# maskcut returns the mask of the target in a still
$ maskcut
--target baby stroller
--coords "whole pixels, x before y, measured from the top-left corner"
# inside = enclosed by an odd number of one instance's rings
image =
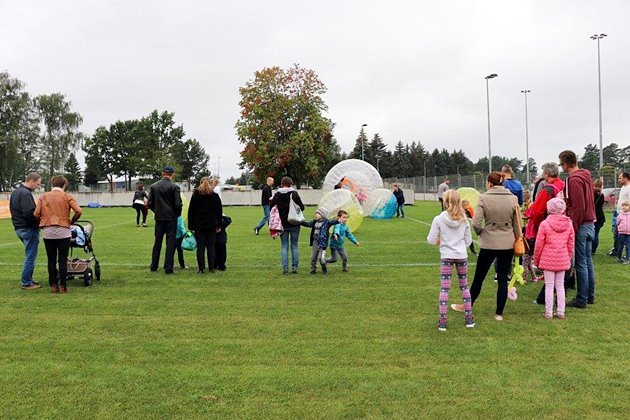
[[[75,276],[83,276],[83,282],[86,287],[91,285],[94,277],[99,282],[101,275],[100,265],[94,254],[92,244],[92,237],[94,229],[93,223],[89,221],[81,221],[80,223],[76,223],[71,226],[72,238],[71,236],[70,254],[67,261],[67,271],[68,279],[72,279]],[[73,250],[76,248],[82,248],[87,255],[85,259],[73,257]]]

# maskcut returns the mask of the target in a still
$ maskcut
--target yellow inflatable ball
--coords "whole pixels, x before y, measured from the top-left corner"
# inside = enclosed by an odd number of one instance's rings
[[[474,210],[479,200],[480,192],[473,188],[469,187],[463,187],[456,190],[459,194],[462,201],[468,201],[473,209]]]
[[[329,213],[328,218],[331,219],[336,218],[339,210],[344,210],[349,214],[347,225],[352,233],[353,232],[357,231],[362,223],[364,217],[362,207],[355,194],[348,190],[344,189],[336,189],[323,196],[319,203],[319,207],[325,208]]]

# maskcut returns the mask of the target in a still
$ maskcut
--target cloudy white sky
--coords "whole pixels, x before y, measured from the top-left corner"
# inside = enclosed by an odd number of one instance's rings
[[[614,1],[384,1],[326,0],[306,2],[282,0],[180,1],[144,0],[20,1],[0,0],[0,67],[26,83],[31,94],[63,92],[84,119],[82,130],[90,135],[98,126],[144,116],[155,109],[173,111],[189,137],[199,139],[211,157],[211,171],[219,170],[223,178],[241,173],[237,167],[241,146],[236,139],[234,125],[238,117],[239,87],[254,76],[256,70],[275,65],[288,68],[293,62],[316,71],[329,90],[324,97],[336,126],[334,134],[344,151],[351,150],[363,122],[370,139],[377,131],[391,147],[397,142],[419,141],[427,148],[462,149],[472,161],[487,155],[486,74],[496,73],[500,76],[490,81],[490,96],[493,154],[525,158],[524,89],[528,89],[530,154],[537,162],[556,161],[558,152],[570,147],[580,154],[587,143],[598,143],[597,46],[588,36],[597,33],[609,34],[601,43],[604,146],[612,141],[624,146],[630,144],[630,24],[630,1]]]

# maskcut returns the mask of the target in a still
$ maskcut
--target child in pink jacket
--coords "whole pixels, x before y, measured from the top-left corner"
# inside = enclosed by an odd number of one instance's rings
[[[564,215],[566,204],[561,198],[553,198],[547,202],[548,217],[540,224],[536,239],[536,246],[534,252],[534,263],[544,272],[545,292],[545,319],[552,319],[554,286],[557,298],[557,317],[565,320],[565,298],[564,279],[565,271],[571,268],[571,259],[574,251],[575,235],[571,219]]]

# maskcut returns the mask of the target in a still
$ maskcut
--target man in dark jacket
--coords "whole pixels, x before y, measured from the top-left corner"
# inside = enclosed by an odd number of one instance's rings
[[[264,212],[264,216],[257,225],[254,229],[255,234],[258,235],[260,230],[269,220],[270,208],[269,201],[272,196],[272,188],[274,181],[273,177],[268,177],[265,184],[262,189],[261,202]]]
[[[575,252],[574,256],[577,281],[577,295],[573,300],[567,303],[568,307],[586,308],[588,303],[594,303],[595,278],[592,257],[592,244],[595,234],[594,226],[595,216],[593,186],[590,171],[578,168],[577,158],[574,152],[567,150],[559,154],[560,166],[570,175],[566,180],[563,195],[567,205],[567,215],[571,218],[575,232]]]
[[[26,178],[25,182],[20,184],[11,194],[10,199],[10,211],[14,228],[17,235],[25,247],[25,258],[23,266],[21,281],[23,289],[27,290],[40,288],[42,286],[37,282],[33,281],[33,275],[35,263],[37,255],[39,240],[39,222],[34,216],[35,204],[32,192],[41,185],[41,176],[36,173],[30,173]]]
[[[394,188],[393,193],[397,201],[397,213],[396,217],[400,217],[401,215],[404,219],[404,206],[405,200],[403,190],[399,188],[398,184],[394,184],[393,186]]]
[[[158,269],[163,238],[166,236],[166,245],[164,269],[166,274],[173,274],[174,254],[176,247],[176,238],[177,218],[181,215],[182,207],[182,202],[180,194],[180,189],[172,180],[174,173],[174,168],[170,166],[164,167],[161,180],[151,185],[148,200],[148,207],[154,212],[155,218],[155,228],[154,230],[155,240],[153,248],[150,270],[154,272]]]

